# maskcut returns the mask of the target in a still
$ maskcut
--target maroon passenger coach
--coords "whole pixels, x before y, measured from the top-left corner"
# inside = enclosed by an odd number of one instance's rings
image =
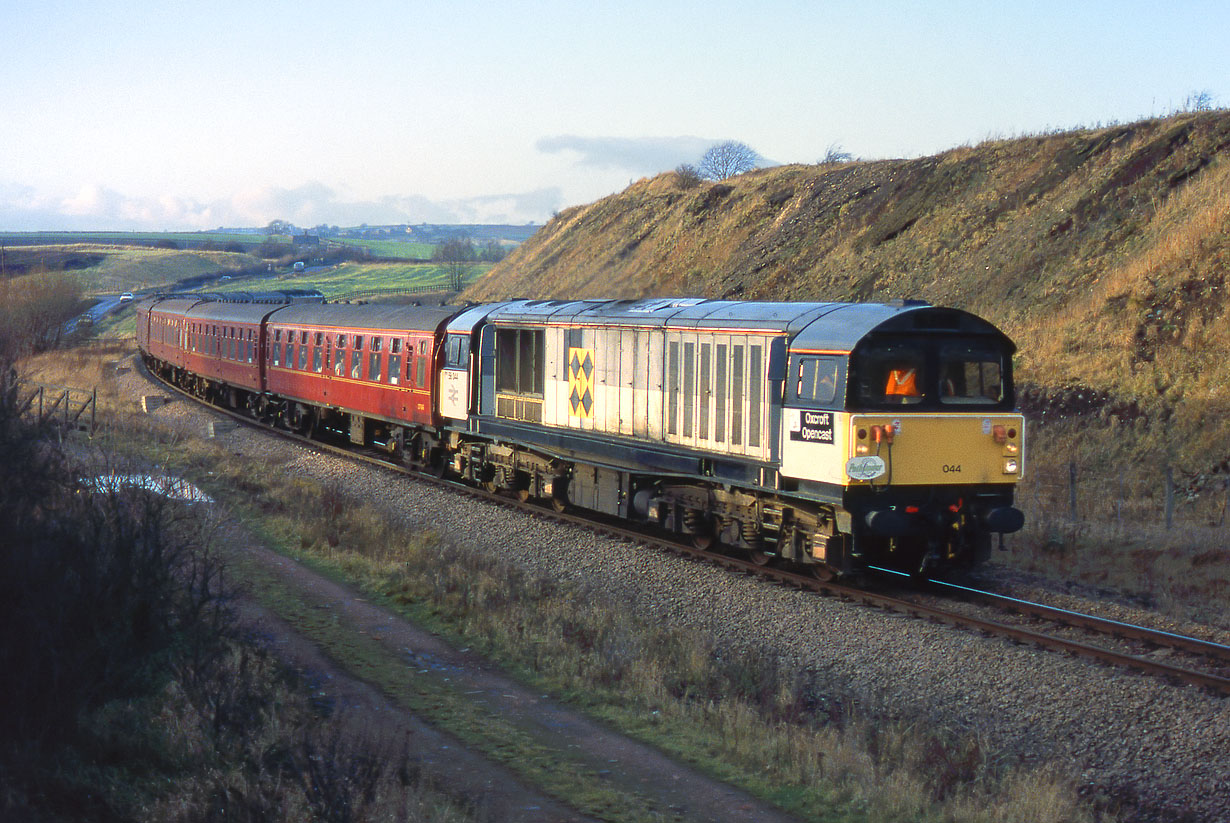
[[[423,427],[434,427],[440,422],[433,396],[444,323],[457,312],[457,307],[432,307],[328,304],[290,306],[277,310],[267,322],[266,392],[287,402],[286,416],[290,427],[305,431],[320,425],[347,432],[354,443],[379,443],[395,454],[408,446],[412,457],[422,459],[431,444],[419,436]]]

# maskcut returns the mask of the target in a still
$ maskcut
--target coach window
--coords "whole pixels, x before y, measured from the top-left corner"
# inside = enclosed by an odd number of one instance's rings
[[[368,378],[369,380],[378,382],[382,380],[381,358],[382,338],[373,336],[370,341],[370,347],[368,369]]]
[[[299,346],[297,368],[301,370],[306,370],[308,365],[308,348],[305,343],[301,343]],[[305,332],[303,336],[307,336]]]
[[[352,351],[351,358],[351,367],[350,378],[356,380],[361,379],[361,372],[362,354],[358,347],[358,342],[361,338],[356,337],[356,348]]]
[[[345,377],[346,353],[344,346],[345,336],[341,334],[338,338],[338,345],[334,352],[334,359],[333,370],[335,375],[341,377]]]
[[[253,363],[255,358],[255,343],[253,330],[249,329],[247,332],[247,363]]]
[[[272,360],[272,364],[275,366],[281,366],[281,348],[280,335],[275,332],[275,343],[270,347]]]
[[[322,349],[319,343],[321,339],[318,333],[317,340],[317,344],[313,345],[312,350],[312,355],[313,371],[317,373],[323,372]]]
[[[397,385],[400,383],[401,371],[401,362],[402,358],[400,354],[394,354],[390,353],[388,357],[388,373],[387,371],[388,382],[393,385]]]
[[[497,329],[497,392],[528,395],[542,395],[544,390],[543,360],[544,356],[544,333],[540,330],[510,329]]]

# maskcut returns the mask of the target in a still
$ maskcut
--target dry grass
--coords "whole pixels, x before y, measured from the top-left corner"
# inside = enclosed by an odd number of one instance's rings
[[[977,737],[951,736],[850,714],[850,702],[837,688],[780,668],[776,660],[752,648],[726,649],[705,633],[643,622],[597,591],[525,572],[430,535],[406,536],[392,514],[348,495],[340,489],[287,478],[283,472],[230,460],[223,467],[211,463],[221,487],[240,481],[242,497],[251,499],[271,531],[295,550],[407,610],[413,616],[498,659],[542,688],[565,694],[605,718],[807,816],[828,813],[861,819],[982,821],[1028,819],[1047,821],[1093,820],[1097,818],[1062,777],[989,757]]]
[[[1017,497],[1028,522],[1024,531],[1011,539],[1012,554],[1000,558],[1057,579],[1074,580],[1118,590],[1153,608],[1184,618],[1225,624],[1230,621],[1230,510],[1230,473],[1186,469],[1185,460],[1204,470],[1216,463],[1224,452],[1190,450],[1203,439],[1194,431],[1185,444],[1171,427],[1109,423],[1096,418],[1081,417],[1037,428],[1031,435],[1032,462]],[[1174,467],[1173,528],[1165,528],[1165,465]],[[1070,464],[1077,465],[1075,518],[1072,513]]]

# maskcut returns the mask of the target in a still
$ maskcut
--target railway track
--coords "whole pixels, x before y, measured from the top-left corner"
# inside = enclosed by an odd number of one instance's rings
[[[897,596],[834,581],[824,581],[803,573],[726,554],[709,548],[699,548],[619,523],[577,515],[514,496],[484,490],[391,460],[388,454],[374,449],[353,449],[262,424],[247,415],[207,402],[143,370],[146,376],[174,392],[243,424],[320,451],[376,466],[478,498],[563,523],[580,526],[616,538],[644,544],[799,589],[810,590],[870,606],[1076,656],[1159,677],[1175,683],[1192,685],[1230,696],[1230,646],[1045,605],[937,580],[926,581],[935,590],[1006,612],[1013,612],[1064,627],[1075,627],[1094,634],[1145,643],[1152,647],[1182,653],[1188,661],[1181,664],[1062,636],[1058,634],[930,604],[913,595]],[[896,576],[901,573],[876,569]]]

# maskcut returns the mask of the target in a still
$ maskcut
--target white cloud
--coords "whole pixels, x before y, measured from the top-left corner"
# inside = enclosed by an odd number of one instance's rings
[[[391,195],[369,200],[349,200],[324,183],[311,181],[293,188],[269,187],[240,192],[229,198],[206,202],[178,196],[133,197],[100,185],[86,185],[70,195],[45,194],[25,185],[0,183],[0,230],[15,231],[64,230],[197,230],[228,226],[262,226],[275,219],[287,220],[299,226],[415,223],[511,223],[542,222],[563,205],[562,190],[554,186],[526,192],[436,201],[420,195]]]
[[[571,134],[539,138],[534,147],[543,153],[575,153],[580,165],[604,169],[620,170],[637,175],[650,175],[670,170],[683,163],[696,163],[710,146],[722,141],[689,136],[628,138],[612,137],[583,137]]]

